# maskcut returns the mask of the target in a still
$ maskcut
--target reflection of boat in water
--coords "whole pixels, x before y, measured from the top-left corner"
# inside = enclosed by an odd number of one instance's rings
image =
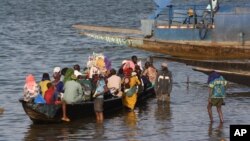
[[[40,123],[59,122],[61,121],[62,113],[61,105],[45,104],[37,104],[26,102],[22,99],[18,100],[21,102],[24,110],[31,120],[35,123]],[[78,104],[68,104],[67,107],[67,115],[68,115],[70,119],[78,119],[84,117],[91,116],[95,115],[94,110],[94,102],[92,101],[88,101]],[[111,113],[123,108],[122,99],[123,98],[116,98],[105,99],[104,101],[104,114]],[[153,90],[152,88],[144,93],[140,93],[138,97],[138,102],[141,102],[147,98],[152,96],[154,95]]]

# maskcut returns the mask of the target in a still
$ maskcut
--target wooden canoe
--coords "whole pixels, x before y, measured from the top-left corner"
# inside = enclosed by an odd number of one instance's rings
[[[61,122],[62,112],[62,110],[61,105],[36,104],[32,103],[26,102],[22,99],[19,99],[19,102],[21,102],[24,110],[25,112],[34,123],[56,123]],[[95,115],[94,110],[94,102],[92,101],[88,101],[80,104],[68,104],[67,107],[67,113],[68,117],[72,120]],[[115,97],[108,99],[104,100],[104,114],[106,114],[114,112],[123,108],[122,99],[123,98],[113,98]],[[138,98],[137,103],[143,103],[144,100],[155,95],[153,89],[151,89],[147,91],[148,92],[138,94]]]

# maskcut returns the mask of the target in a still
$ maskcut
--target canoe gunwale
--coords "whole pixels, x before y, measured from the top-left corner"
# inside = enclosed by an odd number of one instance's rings
[[[20,97],[19,102],[22,103],[23,108],[28,117],[34,122],[32,123],[56,123],[61,122],[62,112],[61,108],[57,109],[55,116],[50,118],[45,114],[38,111],[37,111],[27,104],[29,103],[25,101],[21,98]],[[76,104],[67,104],[67,113],[69,117],[70,118],[74,119],[78,119],[82,117],[92,116],[96,115],[94,113],[94,101],[87,101],[87,102]],[[122,103],[122,97],[113,98],[115,97],[109,99],[105,99],[104,102],[104,114],[106,113],[110,113],[121,109],[124,107]],[[154,96],[154,92],[153,94],[152,91],[148,91],[148,92],[140,94],[139,94],[137,103],[141,103],[147,98]],[[36,104],[39,105],[47,105],[45,104]]]

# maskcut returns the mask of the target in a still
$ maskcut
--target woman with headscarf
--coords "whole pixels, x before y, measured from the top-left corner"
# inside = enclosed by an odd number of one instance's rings
[[[140,85],[140,82],[137,76],[136,72],[132,72],[131,74],[130,72],[130,76],[125,76],[125,78],[124,78],[122,83],[124,88],[123,88],[124,90],[123,105],[128,108],[129,108],[129,110],[133,111],[136,103],[137,101],[137,95],[138,87],[136,86]]]
[[[25,82],[23,94],[24,98],[24,101],[28,102],[32,102],[33,99],[38,96],[40,89],[39,91],[39,87],[35,80],[35,77],[31,74],[29,74],[26,78],[26,82]]]
[[[64,122],[65,121],[69,122],[70,120],[67,115],[66,108],[66,104],[75,104],[83,102],[84,94],[81,86],[77,79],[77,77],[74,73],[74,70],[73,73],[71,76],[70,80],[68,80],[65,82],[64,89],[64,93],[62,99],[62,103],[63,117],[61,118]]]
[[[208,80],[209,91],[208,106],[207,104],[208,114],[211,122],[213,122],[212,110],[212,106],[216,106],[217,110],[220,120],[221,124],[223,121],[223,116],[221,108],[221,105],[223,105],[225,96],[225,93],[227,82],[221,75],[214,71],[209,75]]]
[[[68,81],[71,80],[71,77],[74,73],[74,69],[70,68],[69,67],[66,71],[63,82],[64,84]]]
[[[45,92],[48,90],[47,85],[47,84],[51,82],[50,79],[50,77],[48,73],[43,73],[42,78],[42,79],[39,83],[39,84],[41,91],[42,96],[44,97]]]

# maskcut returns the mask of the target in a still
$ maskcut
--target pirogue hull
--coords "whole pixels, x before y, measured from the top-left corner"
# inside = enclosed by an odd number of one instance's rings
[[[61,122],[62,112],[62,110],[61,105],[59,105],[37,104],[25,102],[23,99],[19,99],[19,102],[21,102],[24,110],[25,112],[34,123],[56,123]],[[93,101],[90,101],[79,104],[68,104],[67,107],[67,114],[69,118],[73,120],[75,119],[79,119],[84,117],[93,116],[95,115],[94,110],[94,103]],[[110,98],[112,99],[108,99],[104,100],[104,114],[114,113],[114,112],[123,108],[122,99],[123,98]],[[155,95],[153,89],[151,89],[147,91],[147,92],[139,94],[137,103],[143,103],[146,98],[152,97]]]
[[[152,52],[166,54],[170,55],[174,57],[177,57],[189,59],[197,59],[201,60],[212,59],[224,60],[229,59],[250,59],[250,46],[242,46],[238,45],[235,43],[213,43],[210,41],[166,41],[162,40],[150,39],[135,37],[118,36],[114,36],[107,34],[100,34],[94,33],[82,32],[83,35],[94,38],[96,39],[105,41],[122,45],[126,45],[133,48],[136,48]]]
[[[250,78],[250,74],[248,73],[244,73],[229,71],[221,70],[214,70],[217,72],[223,76],[226,80],[240,84],[248,86],[250,86],[249,82]],[[208,75],[213,71],[215,71],[212,69],[198,67],[194,67],[196,68],[193,68],[193,70],[201,72]]]

